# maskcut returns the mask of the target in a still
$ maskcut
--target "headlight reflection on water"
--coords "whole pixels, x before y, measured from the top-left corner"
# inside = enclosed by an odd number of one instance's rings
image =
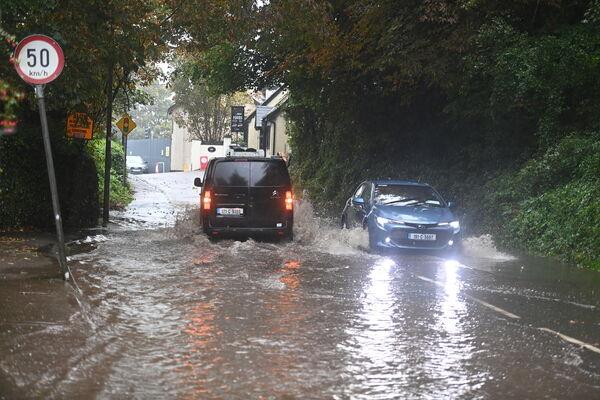
[[[468,325],[468,309],[463,296],[461,296],[460,264],[457,260],[450,259],[443,261],[438,269],[436,279],[441,285],[435,286],[436,294],[436,305],[435,322],[433,323],[434,333],[431,338],[431,345],[427,349],[427,354],[430,364],[422,366],[423,368],[430,371],[431,376],[440,381],[445,383],[448,388],[453,387],[452,397],[458,397],[467,393],[482,383],[469,382],[469,375],[468,366],[473,355],[474,347]]]
[[[362,374],[364,379],[368,379],[373,371],[377,371],[388,379],[397,379],[402,374],[401,370],[389,369],[400,361],[394,351],[397,346],[397,339],[394,322],[394,318],[399,318],[395,305],[396,300],[392,292],[392,283],[393,279],[391,275],[395,268],[396,264],[391,258],[379,258],[370,271],[367,283],[363,288],[360,312],[357,316],[357,323],[346,330],[350,341],[343,346],[351,355],[355,361],[346,366],[351,374]]]

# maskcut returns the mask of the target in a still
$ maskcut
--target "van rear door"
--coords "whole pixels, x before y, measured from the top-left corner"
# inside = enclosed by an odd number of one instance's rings
[[[286,211],[286,192],[291,192],[291,185],[289,175],[284,160],[279,160],[259,159],[250,161],[250,173],[249,202],[251,206],[251,226],[261,228],[286,228],[286,222],[290,219],[291,211]]]
[[[244,159],[238,160],[233,159],[217,161],[214,166],[214,172],[212,173],[211,196],[211,208],[209,216],[211,226],[218,227],[247,227],[250,216],[250,210],[248,202],[249,197],[248,188],[250,177],[250,171],[249,162]]]

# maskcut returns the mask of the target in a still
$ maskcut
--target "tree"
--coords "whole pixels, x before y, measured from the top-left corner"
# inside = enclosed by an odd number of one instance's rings
[[[242,92],[231,94],[213,94],[203,79],[195,79],[184,73],[188,66],[184,65],[172,76],[171,87],[175,94],[174,99],[175,104],[181,108],[181,112],[175,113],[174,117],[178,124],[187,128],[191,138],[200,140],[204,143],[215,144],[222,141],[223,137],[230,132],[231,105],[242,105],[250,103],[250,96]]]
[[[22,224],[43,225],[43,221],[52,221],[52,214],[47,202],[39,200],[47,197],[47,184],[39,172],[43,158],[39,150],[39,119],[33,93],[30,87],[19,78],[8,58],[17,41],[30,34],[39,33],[53,37],[62,46],[65,56],[65,67],[60,77],[45,88],[45,93],[59,185],[64,188],[61,195],[66,223],[70,210],[85,210],[89,214],[73,221],[73,225],[86,225],[95,220],[98,210],[90,199],[97,196],[98,187],[95,183],[95,166],[84,146],[79,141],[67,141],[64,137],[65,118],[69,111],[85,111],[95,120],[96,136],[104,136],[108,93],[133,92],[137,83],[153,81],[157,74],[156,61],[161,59],[172,31],[167,16],[172,12],[166,0],[143,0],[133,3],[126,0],[58,0],[50,2],[42,0],[3,0],[0,9],[0,34],[3,44],[0,53],[5,62],[0,63],[0,72],[3,87],[9,87],[8,93],[24,93],[25,97],[17,103],[13,102],[5,113],[19,120],[18,133],[9,137],[0,137],[0,202],[4,206],[0,218],[0,226],[10,226]],[[109,70],[116,76],[112,86],[108,85]],[[80,180],[94,185],[81,185]]]
[[[173,103],[173,93],[164,85],[155,80],[152,84],[142,87],[138,97],[135,101],[136,105],[130,110],[130,115],[137,124],[137,128],[129,134],[128,139],[143,139],[147,130],[151,130],[154,137],[168,137],[170,134],[170,120],[168,114],[168,109]]]

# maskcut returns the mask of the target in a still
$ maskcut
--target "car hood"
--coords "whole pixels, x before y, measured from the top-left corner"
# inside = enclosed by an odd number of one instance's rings
[[[378,216],[398,221],[413,223],[432,224],[442,222],[448,222],[454,220],[454,214],[446,207],[436,207],[424,205],[403,206],[397,205],[376,205],[373,209],[373,213]]]

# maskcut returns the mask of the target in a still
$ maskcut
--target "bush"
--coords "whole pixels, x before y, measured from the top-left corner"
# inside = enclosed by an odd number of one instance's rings
[[[500,177],[489,184],[489,194],[486,198],[486,220],[497,241],[504,245],[556,257],[600,270],[600,135],[588,135],[568,137],[539,157],[530,161],[518,172]]]
[[[111,168],[110,191],[110,209],[121,209],[128,205],[134,199],[130,188],[128,184],[123,184],[123,173],[125,165],[125,158],[123,146],[119,143],[113,140],[111,147],[111,155],[112,161]],[[98,187],[99,203],[103,203],[104,174],[105,160],[105,139],[95,139],[87,143],[87,148],[95,162],[97,171]]]
[[[31,113],[26,116],[21,116],[22,123],[14,136],[0,137],[0,227],[8,228],[28,226],[53,230],[54,224],[53,213],[47,171],[45,155],[38,115]],[[64,115],[49,114],[49,125],[59,197],[64,226],[68,228],[78,228],[96,226],[99,213],[98,185],[94,161],[85,150],[83,142],[67,140],[64,136]]]

